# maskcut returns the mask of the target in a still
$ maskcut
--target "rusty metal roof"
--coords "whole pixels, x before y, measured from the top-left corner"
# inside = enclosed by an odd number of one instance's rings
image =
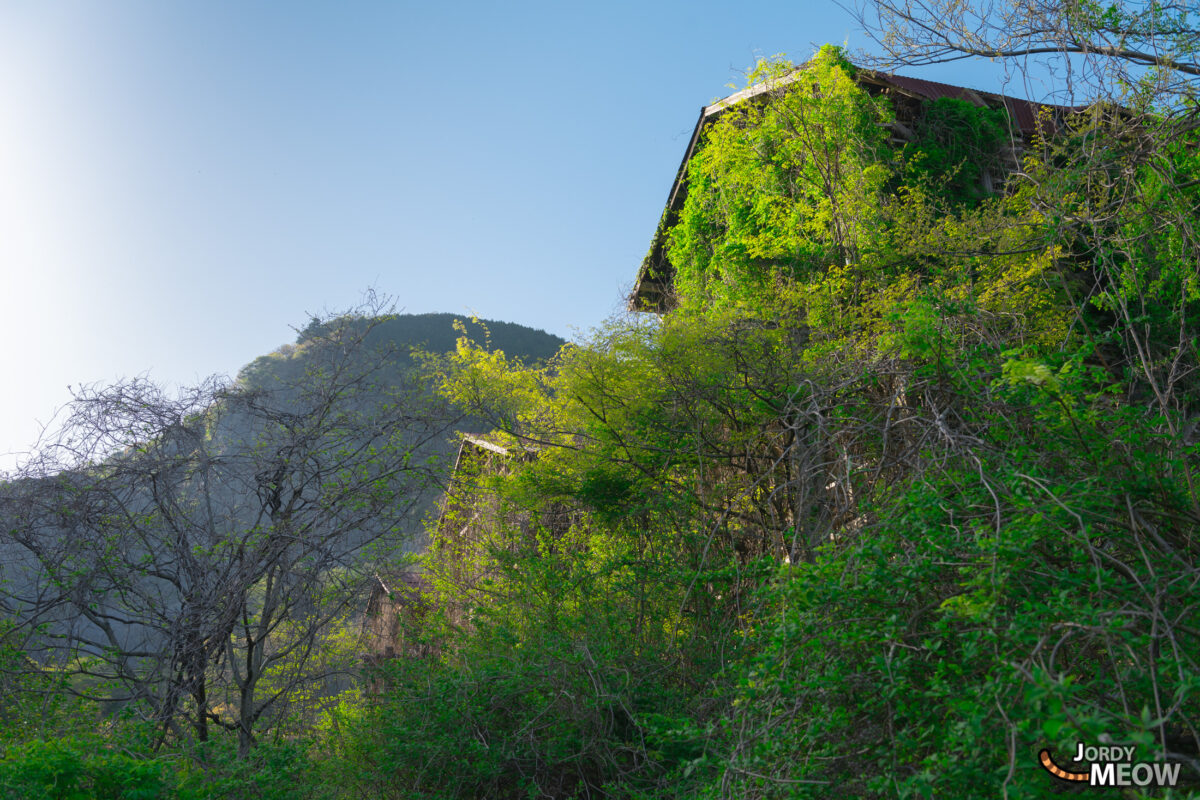
[[[950,98],[967,101],[979,106],[1004,107],[1016,127],[1024,137],[1030,138],[1038,132],[1040,114],[1043,108],[1060,112],[1072,110],[1064,107],[1048,105],[1000,94],[971,89],[928,80],[866,70],[861,70],[865,78],[876,80],[907,93],[927,99]]]

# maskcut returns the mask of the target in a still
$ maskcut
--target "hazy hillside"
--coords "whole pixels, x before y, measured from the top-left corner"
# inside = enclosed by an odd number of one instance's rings
[[[366,341],[369,346],[391,350],[398,370],[412,366],[412,352],[446,353],[452,351],[462,332],[454,327],[457,320],[462,322],[470,338],[479,344],[486,344],[528,364],[549,359],[565,342],[559,337],[540,330],[513,323],[490,320],[473,321],[456,314],[445,313],[395,314],[372,329]],[[273,352],[259,357],[240,370],[237,379],[251,386],[258,386],[270,381],[270,376],[281,377],[294,374],[306,366],[306,345],[331,327],[333,321],[314,320],[297,337],[295,343],[284,345]],[[364,327],[374,320],[364,318],[358,322]]]
[[[398,386],[412,381],[418,354],[440,355],[454,351],[458,339],[465,333],[473,343],[493,351],[502,351],[510,358],[530,366],[544,364],[566,343],[563,339],[547,332],[513,323],[491,320],[473,320],[449,313],[402,314],[385,317],[366,316],[352,320],[351,330],[366,332],[360,358],[379,359],[383,366],[371,379],[379,386]],[[345,323],[345,317],[313,321],[298,334],[295,343],[284,345],[271,353],[257,358],[239,371],[237,380],[243,387],[273,392],[277,398],[290,396],[305,374],[316,369],[312,345],[326,338],[334,327]],[[485,432],[491,425],[462,411],[463,415],[439,441],[422,450],[438,464],[439,483],[448,476],[457,444],[457,432]],[[422,497],[412,517],[413,544],[419,547],[424,545],[423,520],[436,508],[438,492],[430,492]],[[238,414],[223,415],[217,437],[231,435],[238,427]]]

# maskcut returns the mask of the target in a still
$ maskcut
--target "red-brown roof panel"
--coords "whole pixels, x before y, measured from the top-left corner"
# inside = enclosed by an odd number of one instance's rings
[[[994,107],[1002,104],[1007,110],[1010,117],[1024,136],[1033,136],[1038,130],[1038,119],[1041,108],[1050,108],[1058,112],[1062,112],[1072,110],[1066,107],[1037,103],[1028,100],[921,79],[887,73],[870,73],[876,80],[917,96],[929,99],[936,99],[945,97],[963,100],[978,105],[982,103]]]

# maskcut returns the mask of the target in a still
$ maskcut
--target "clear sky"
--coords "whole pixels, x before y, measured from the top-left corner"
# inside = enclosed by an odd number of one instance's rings
[[[647,247],[699,109],[738,85],[758,57],[781,53],[802,61],[822,42],[866,44],[848,13],[828,2],[484,2],[457,3],[146,0],[0,2],[0,252],[3,391],[0,395],[0,454],[24,450],[70,396],[69,386],[141,375],[176,384],[229,373],[292,338],[311,313],[348,307],[370,286],[395,296],[403,311],[468,313],[539,327],[569,338],[620,310]],[[995,90],[990,78],[958,68],[924,77]]]

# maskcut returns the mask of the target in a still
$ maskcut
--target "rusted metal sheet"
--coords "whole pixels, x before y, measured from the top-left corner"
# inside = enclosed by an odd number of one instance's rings
[[[1043,109],[1050,109],[1058,114],[1072,110],[1064,107],[1043,104],[1003,95],[922,79],[883,73],[864,71],[874,79],[908,93],[927,99],[952,98],[966,101],[978,106],[1004,107],[1017,130],[1026,138],[1032,137],[1039,130],[1039,115]]]

